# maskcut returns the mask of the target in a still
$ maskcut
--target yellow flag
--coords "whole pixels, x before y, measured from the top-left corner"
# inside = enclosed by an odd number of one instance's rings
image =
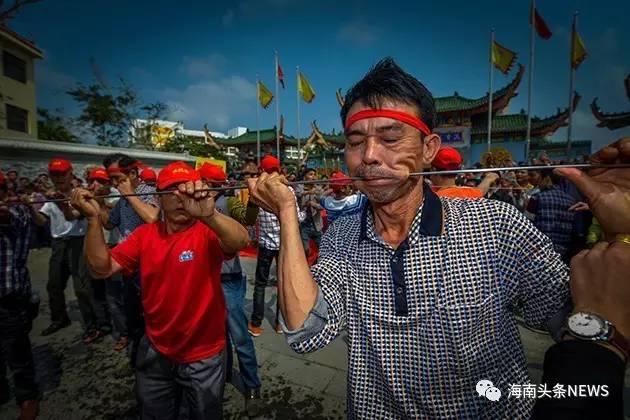
[[[577,69],[582,62],[587,56],[587,52],[585,48],[584,44],[578,32],[574,26],[572,33],[572,51],[571,64],[573,69]]]
[[[492,46],[492,61],[493,65],[499,69],[502,73],[507,74],[510,70],[514,63],[516,59],[517,54],[514,52],[502,46],[495,41]]]
[[[257,82],[258,98],[260,103],[262,107],[266,109],[268,106],[272,101],[274,97],[272,93],[262,82],[258,81]]]
[[[308,103],[311,103],[315,97],[315,92],[311,85],[301,72],[299,72],[298,77],[298,89],[304,101]]]

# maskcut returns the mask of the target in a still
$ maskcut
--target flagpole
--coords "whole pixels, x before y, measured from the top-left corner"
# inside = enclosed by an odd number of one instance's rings
[[[535,0],[531,0],[530,19],[530,24],[531,28],[530,35],[530,56],[528,90],[528,99],[527,122],[527,127],[525,149],[525,162],[529,161],[529,155],[531,144],[531,124],[532,104],[534,61],[535,37]]]
[[[301,148],[301,144],[300,131],[301,126],[300,103],[300,98],[299,85],[300,81],[299,74],[299,66],[296,66],[296,82],[297,80],[296,88],[297,116],[297,144],[298,158],[298,162],[301,158],[301,154],[300,152]]]
[[[279,99],[279,89],[278,68],[279,64],[278,55],[277,51],[275,51],[275,84],[276,106],[276,149],[277,157],[279,161],[281,160],[280,151],[280,122]]]
[[[574,38],[576,33],[577,19],[578,11],[576,10],[573,16],[572,33],[570,39],[570,57],[569,61],[570,77],[569,91],[568,104],[568,111],[569,113],[568,118],[567,137],[566,158],[570,160],[572,133],[572,114],[573,110],[572,108],[574,85],[574,77],[575,71],[573,67],[574,43]]]
[[[494,38],[495,32],[493,27],[491,33],[490,45],[489,52],[489,76],[488,109],[487,136],[487,150],[489,153],[491,146],[491,139],[492,117],[492,108],[493,70],[493,63],[492,54],[494,42]]]
[[[256,74],[256,88],[257,92],[256,97],[257,95],[256,112],[256,120],[257,142],[257,163],[260,168],[260,151],[261,153],[260,146],[260,108],[259,110],[260,102],[260,90],[259,83],[260,83],[258,74]]]

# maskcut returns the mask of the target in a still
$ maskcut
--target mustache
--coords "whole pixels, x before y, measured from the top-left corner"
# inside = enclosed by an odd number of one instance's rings
[[[398,178],[397,174],[383,169],[378,167],[362,165],[355,169],[355,173],[352,175],[354,176],[366,178]]]

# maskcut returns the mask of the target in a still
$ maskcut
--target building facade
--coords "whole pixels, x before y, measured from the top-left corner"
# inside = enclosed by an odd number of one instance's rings
[[[0,74],[0,137],[37,139],[37,113],[35,79],[35,60],[43,59],[43,53],[33,42],[28,40],[6,27],[0,25],[0,66],[2,70]]]

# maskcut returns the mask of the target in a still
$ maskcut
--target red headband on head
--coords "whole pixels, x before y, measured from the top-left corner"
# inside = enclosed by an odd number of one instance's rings
[[[357,121],[364,119],[378,117],[384,117],[397,120],[407,124],[417,129],[425,135],[430,135],[431,131],[425,123],[415,116],[405,112],[388,109],[371,109],[367,110],[359,111],[346,119],[345,129],[347,130],[353,124]]]

